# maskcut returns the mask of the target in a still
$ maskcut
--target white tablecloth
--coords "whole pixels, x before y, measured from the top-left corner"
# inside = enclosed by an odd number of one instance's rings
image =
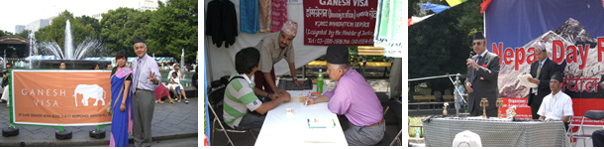
[[[327,103],[320,103],[304,107],[302,103],[283,103],[268,112],[258,137],[255,143],[255,146],[333,146],[348,146],[341,126],[336,115],[327,109]],[[330,118],[334,119],[336,124],[335,128],[317,128],[313,129],[309,129],[307,119],[311,118]],[[286,108],[293,108],[293,115],[286,115]]]

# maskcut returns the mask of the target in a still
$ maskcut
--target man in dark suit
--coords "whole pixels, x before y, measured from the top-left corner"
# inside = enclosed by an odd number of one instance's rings
[[[496,100],[499,96],[499,92],[497,84],[498,80],[498,75],[500,68],[500,59],[497,55],[487,51],[486,48],[486,40],[480,31],[474,35],[473,45],[473,49],[477,54],[467,60],[468,72],[468,76],[465,82],[466,89],[469,93],[468,104],[468,108],[471,116],[478,116],[483,114],[483,109],[480,105],[482,98],[487,98],[489,104],[486,108],[486,115],[489,117],[497,117]]]
[[[551,92],[549,84],[553,73],[556,69],[557,64],[551,60],[547,56],[547,52],[544,43],[538,42],[535,47],[535,54],[538,60],[532,63],[530,68],[530,73],[533,78],[529,78],[528,81],[532,83],[538,84],[538,88],[531,88],[528,95],[528,100],[527,105],[531,107],[531,111],[533,119],[537,119],[540,117],[537,113],[543,100],[543,98]]]

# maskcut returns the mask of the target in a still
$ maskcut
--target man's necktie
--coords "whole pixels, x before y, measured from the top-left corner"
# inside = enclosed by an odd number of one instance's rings
[[[476,64],[478,65],[478,64],[482,57],[480,54],[477,58]],[[479,69],[474,70],[477,71]],[[480,65],[479,64],[479,66],[480,66]]]
[[[539,79],[541,68],[541,62],[538,62],[538,66],[536,78]]]

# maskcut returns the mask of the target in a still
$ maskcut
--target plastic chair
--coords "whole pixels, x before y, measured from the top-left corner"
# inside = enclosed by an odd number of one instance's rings
[[[593,134],[585,134],[583,126],[584,127],[602,127],[600,126],[588,126],[584,125],[584,122],[586,118],[588,118],[594,120],[599,120],[604,119],[604,111],[594,110],[590,110],[586,112],[585,113],[581,121],[581,124],[579,125],[579,129],[577,132],[579,133],[571,135],[570,139],[572,140],[573,138],[578,139],[584,139],[583,143],[585,147],[587,139],[591,139],[592,135]],[[569,132],[571,132],[573,126],[571,126],[568,131]],[[576,140],[573,144],[573,147],[577,146],[576,145]]]
[[[208,94],[209,99],[206,103],[210,109],[210,110],[214,115],[212,122],[212,127],[211,142],[213,142],[214,138],[215,131],[219,131],[224,132],[224,133],[228,140],[227,145],[230,143],[233,147],[235,145],[234,144],[230,138],[229,133],[242,133],[240,134],[246,133],[249,131],[254,139],[255,140],[256,140],[256,136],[254,135],[252,130],[238,130],[234,129],[227,125],[223,125],[224,121],[221,119],[223,111],[223,109],[222,102],[217,99],[218,98],[222,99],[224,96],[224,87],[220,88],[213,91]],[[218,104],[218,106],[215,106],[209,102],[212,101]],[[217,121],[220,127],[221,128],[216,128],[216,123]],[[216,111],[219,113],[218,115]],[[216,110],[214,110],[216,107]]]

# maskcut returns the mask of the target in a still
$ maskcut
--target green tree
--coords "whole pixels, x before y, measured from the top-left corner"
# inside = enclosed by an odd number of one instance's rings
[[[7,31],[1,30],[0,31],[0,37],[5,36],[9,36],[14,34],[12,33]]]
[[[483,22],[482,14],[479,13],[481,7],[478,7],[482,1],[467,1],[413,25],[408,28],[409,34],[409,78],[414,78],[457,73],[466,74],[467,69],[465,62],[469,55],[471,48],[472,35],[478,30],[482,30]],[[412,16],[422,16],[435,13],[428,10],[421,10],[419,5],[428,2],[436,4],[447,5],[446,1],[430,0],[409,0],[409,18]],[[427,81],[430,88],[434,91],[439,91],[444,94],[444,90],[453,87],[448,79],[436,79]],[[410,90],[415,90],[414,88],[419,82],[409,82]]]
[[[141,12],[131,8],[121,7],[115,10],[109,10],[109,12],[102,14],[103,18],[100,23],[101,25],[101,31],[100,36],[105,43],[105,47],[109,49],[113,52],[124,50],[128,52],[129,56],[135,56],[133,49],[134,38],[137,37],[144,39],[146,39],[148,51],[152,51],[153,47],[149,43],[146,33],[147,28],[146,27],[149,23],[150,18],[152,17],[153,13],[152,11],[147,11]]]
[[[96,19],[89,16],[83,15],[80,17],[76,17],[76,19],[80,21],[84,27],[85,26],[90,25],[94,30],[97,34],[101,32],[101,25],[99,21],[99,20]]]
[[[28,37],[31,32],[30,30],[24,30],[20,33],[15,35],[18,36],[28,39]]]
[[[185,60],[188,62],[194,62],[197,54],[198,44],[198,0],[171,0],[165,3],[158,1],[159,7],[151,19],[147,32],[150,38],[149,38],[148,43],[156,48],[152,51],[159,55],[172,56],[180,59],[183,47],[185,51]]]

